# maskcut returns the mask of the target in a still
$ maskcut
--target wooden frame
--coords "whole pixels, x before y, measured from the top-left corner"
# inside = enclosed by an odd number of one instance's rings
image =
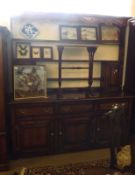
[[[120,31],[119,27],[111,25],[101,25],[100,28],[100,36],[101,42],[110,43],[119,43],[119,37]]]
[[[30,59],[30,42],[17,42],[16,45],[16,49],[15,47],[16,51],[16,58],[19,59]]]
[[[46,92],[47,92],[46,74],[45,67],[40,65],[16,65],[13,67],[14,79],[14,100],[24,99],[37,98],[46,98],[47,96]]]
[[[48,60],[53,59],[53,48],[51,47],[43,47],[42,50],[42,57],[43,59],[47,59]]]
[[[80,29],[80,40],[83,41],[97,41],[98,38],[97,33],[97,27],[93,26],[81,26]]]
[[[60,25],[60,40],[71,41],[77,41],[78,39],[78,31],[77,26],[68,26]]]
[[[41,57],[41,48],[39,47],[34,46],[32,47],[31,48],[31,58],[38,59],[42,58]]]

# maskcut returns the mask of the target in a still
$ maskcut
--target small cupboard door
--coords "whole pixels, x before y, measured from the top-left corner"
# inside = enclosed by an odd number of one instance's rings
[[[116,92],[120,90],[121,86],[122,76],[121,71],[121,67],[118,62],[110,62],[104,61],[106,62],[102,62],[101,75],[101,80],[102,78],[101,84],[101,88],[102,86],[103,91],[107,92],[110,91],[108,92],[112,91]]]
[[[59,127],[58,131],[59,139],[58,138],[59,144],[59,151],[62,152],[75,151],[80,150],[84,150],[89,148],[90,138],[90,121],[89,114],[79,115],[80,114],[75,115],[71,114],[72,115],[68,115],[61,118],[59,122]]]
[[[95,126],[95,143],[96,147],[106,147],[110,145],[111,141],[111,134],[109,118],[108,119],[105,115],[105,113],[104,113],[100,112],[102,113],[97,113],[95,117],[96,118],[95,121],[96,119]]]
[[[54,133],[53,124],[52,120],[51,120],[47,119],[49,120],[33,121],[21,121],[16,128],[16,141],[15,152],[21,156],[36,155],[36,154],[39,155],[45,153],[43,154],[48,154],[51,152],[53,152],[54,142]]]

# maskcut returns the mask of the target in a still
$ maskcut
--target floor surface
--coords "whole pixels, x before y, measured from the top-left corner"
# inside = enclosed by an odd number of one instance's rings
[[[11,175],[15,172],[18,172],[20,175],[22,168],[29,167],[40,167],[48,165],[53,166],[62,165],[72,163],[84,162],[104,159],[109,159],[110,157],[109,149],[101,149],[99,150],[85,151],[73,153],[68,153],[64,154],[54,155],[38,157],[23,159],[14,160],[10,161],[10,169],[9,171],[1,172],[0,171],[0,175]]]

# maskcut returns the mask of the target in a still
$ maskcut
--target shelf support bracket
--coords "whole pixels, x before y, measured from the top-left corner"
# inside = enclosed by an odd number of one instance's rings
[[[89,96],[89,94],[92,95],[91,88],[93,81],[93,62],[95,53],[97,49],[97,47],[95,46],[89,46],[88,48],[87,46],[87,50],[89,55],[89,66],[88,81],[88,87],[87,94],[85,95]]]

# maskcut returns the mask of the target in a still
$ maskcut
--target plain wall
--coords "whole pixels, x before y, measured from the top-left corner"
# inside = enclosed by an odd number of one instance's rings
[[[132,0],[131,9],[131,16],[135,16],[135,0]]]

